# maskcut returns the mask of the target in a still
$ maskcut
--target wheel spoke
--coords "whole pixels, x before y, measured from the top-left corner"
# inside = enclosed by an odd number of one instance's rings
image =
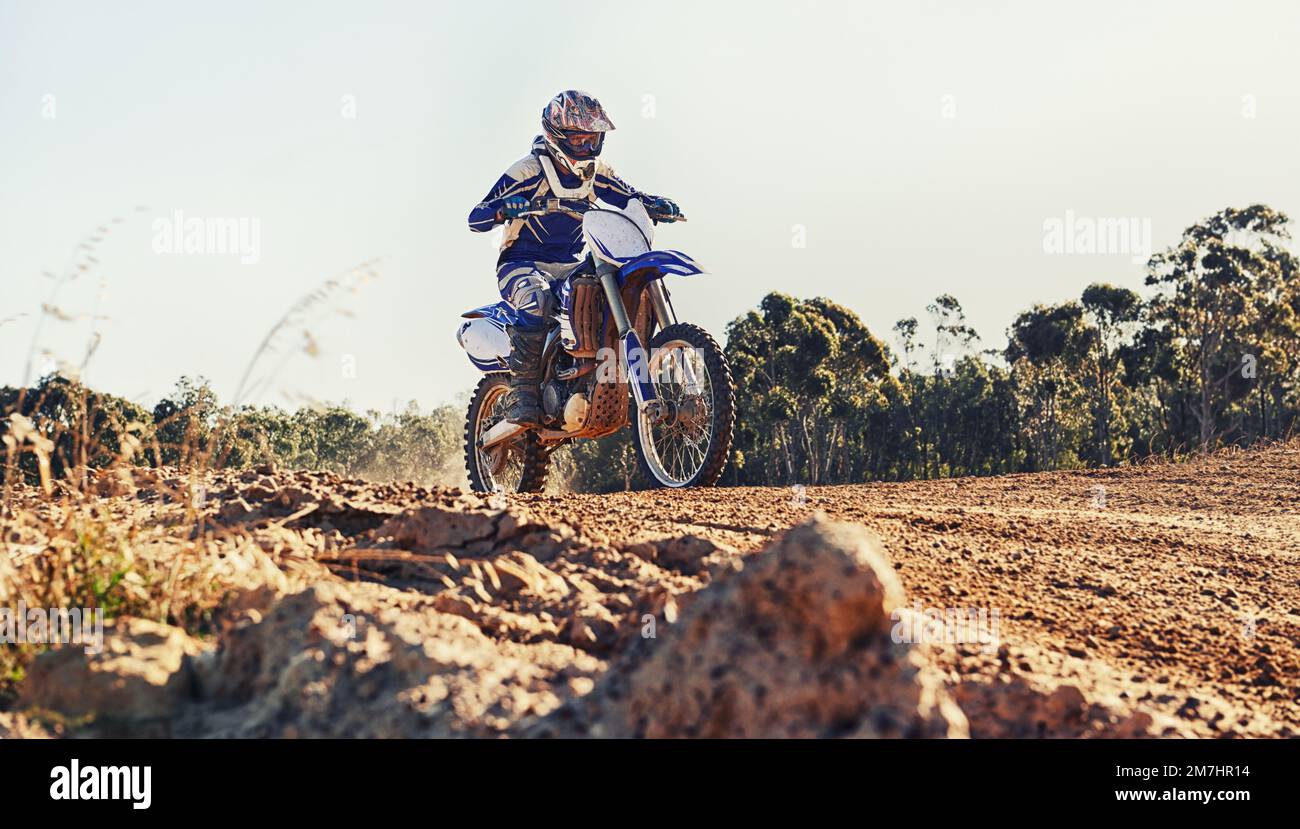
[[[694,477],[705,464],[713,419],[712,381],[707,366],[693,346],[686,342],[678,340],[665,344],[652,355],[651,374],[657,396],[663,401],[671,419],[668,423],[653,422],[645,414],[639,414],[641,430],[647,439],[643,447],[647,462],[662,482],[680,485]]]
[[[518,440],[487,450],[478,449],[478,465],[483,482],[491,491],[516,492],[524,474],[524,460]],[[480,409],[481,414],[475,432],[476,440],[503,419],[507,410],[508,388],[501,386],[490,391]]]

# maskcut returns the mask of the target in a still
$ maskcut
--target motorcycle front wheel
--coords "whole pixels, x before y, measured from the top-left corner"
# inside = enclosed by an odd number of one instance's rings
[[[660,331],[651,339],[647,362],[649,379],[654,385],[658,403],[642,411],[632,413],[632,433],[640,468],[650,481],[662,487],[676,488],[713,485],[718,481],[726,465],[733,435],[735,416],[734,392],[729,368],[721,348],[707,331],[693,324],[677,323]]]

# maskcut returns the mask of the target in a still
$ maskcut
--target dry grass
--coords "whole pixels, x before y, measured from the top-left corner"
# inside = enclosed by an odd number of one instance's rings
[[[60,274],[45,273],[53,284],[37,325],[17,401],[0,413],[3,477],[0,507],[0,607],[103,609],[106,620],[123,614],[174,624],[199,637],[211,633],[221,608],[240,590],[287,581],[278,553],[269,555],[246,531],[211,525],[199,508],[205,474],[224,465],[226,459],[213,455],[226,424],[219,419],[204,446],[190,430],[170,445],[157,437],[183,412],[157,421],[133,420],[96,408],[97,397],[76,380],[99,346],[98,313],[81,314],[65,311],[57,302],[66,288],[97,269],[96,248],[120,217],[102,225],[80,243],[67,267]],[[341,302],[378,275],[374,260],[328,280],[296,303],[259,343],[235,397],[238,403],[265,392],[296,353],[316,357],[320,348],[310,328],[328,314],[349,314]],[[27,389],[37,357],[53,358],[39,346],[45,324],[92,322],[84,357],[78,364],[59,362],[60,383]],[[6,644],[0,647],[0,712],[13,701],[28,664],[45,646]],[[183,469],[159,468],[166,450],[183,462]]]
[[[114,515],[94,497],[60,493],[50,496],[38,488],[15,486],[0,518],[0,530],[6,555],[0,567],[0,605],[16,607],[20,602],[28,608],[101,608],[108,620],[124,614],[176,624],[201,634],[227,597],[228,587],[212,579],[201,557],[187,555],[193,529],[181,515],[121,509]],[[11,699],[28,663],[44,647],[27,644],[0,648],[0,707]],[[150,547],[165,555],[150,554]]]

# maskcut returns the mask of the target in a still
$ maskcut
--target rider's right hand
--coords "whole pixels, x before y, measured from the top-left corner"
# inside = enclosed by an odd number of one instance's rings
[[[502,206],[498,211],[498,214],[501,219],[517,219],[523,214],[531,209],[532,205],[527,199],[519,196],[513,196],[505,199]]]

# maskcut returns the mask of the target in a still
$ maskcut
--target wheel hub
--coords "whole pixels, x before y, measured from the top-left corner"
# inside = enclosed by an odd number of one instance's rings
[[[693,394],[680,401],[676,406],[676,417],[673,425],[679,425],[691,429],[699,427],[707,416],[707,406],[703,398],[697,394]]]
[[[646,402],[645,411],[645,417],[654,425],[670,425],[676,421],[676,408],[671,401],[661,398]]]

